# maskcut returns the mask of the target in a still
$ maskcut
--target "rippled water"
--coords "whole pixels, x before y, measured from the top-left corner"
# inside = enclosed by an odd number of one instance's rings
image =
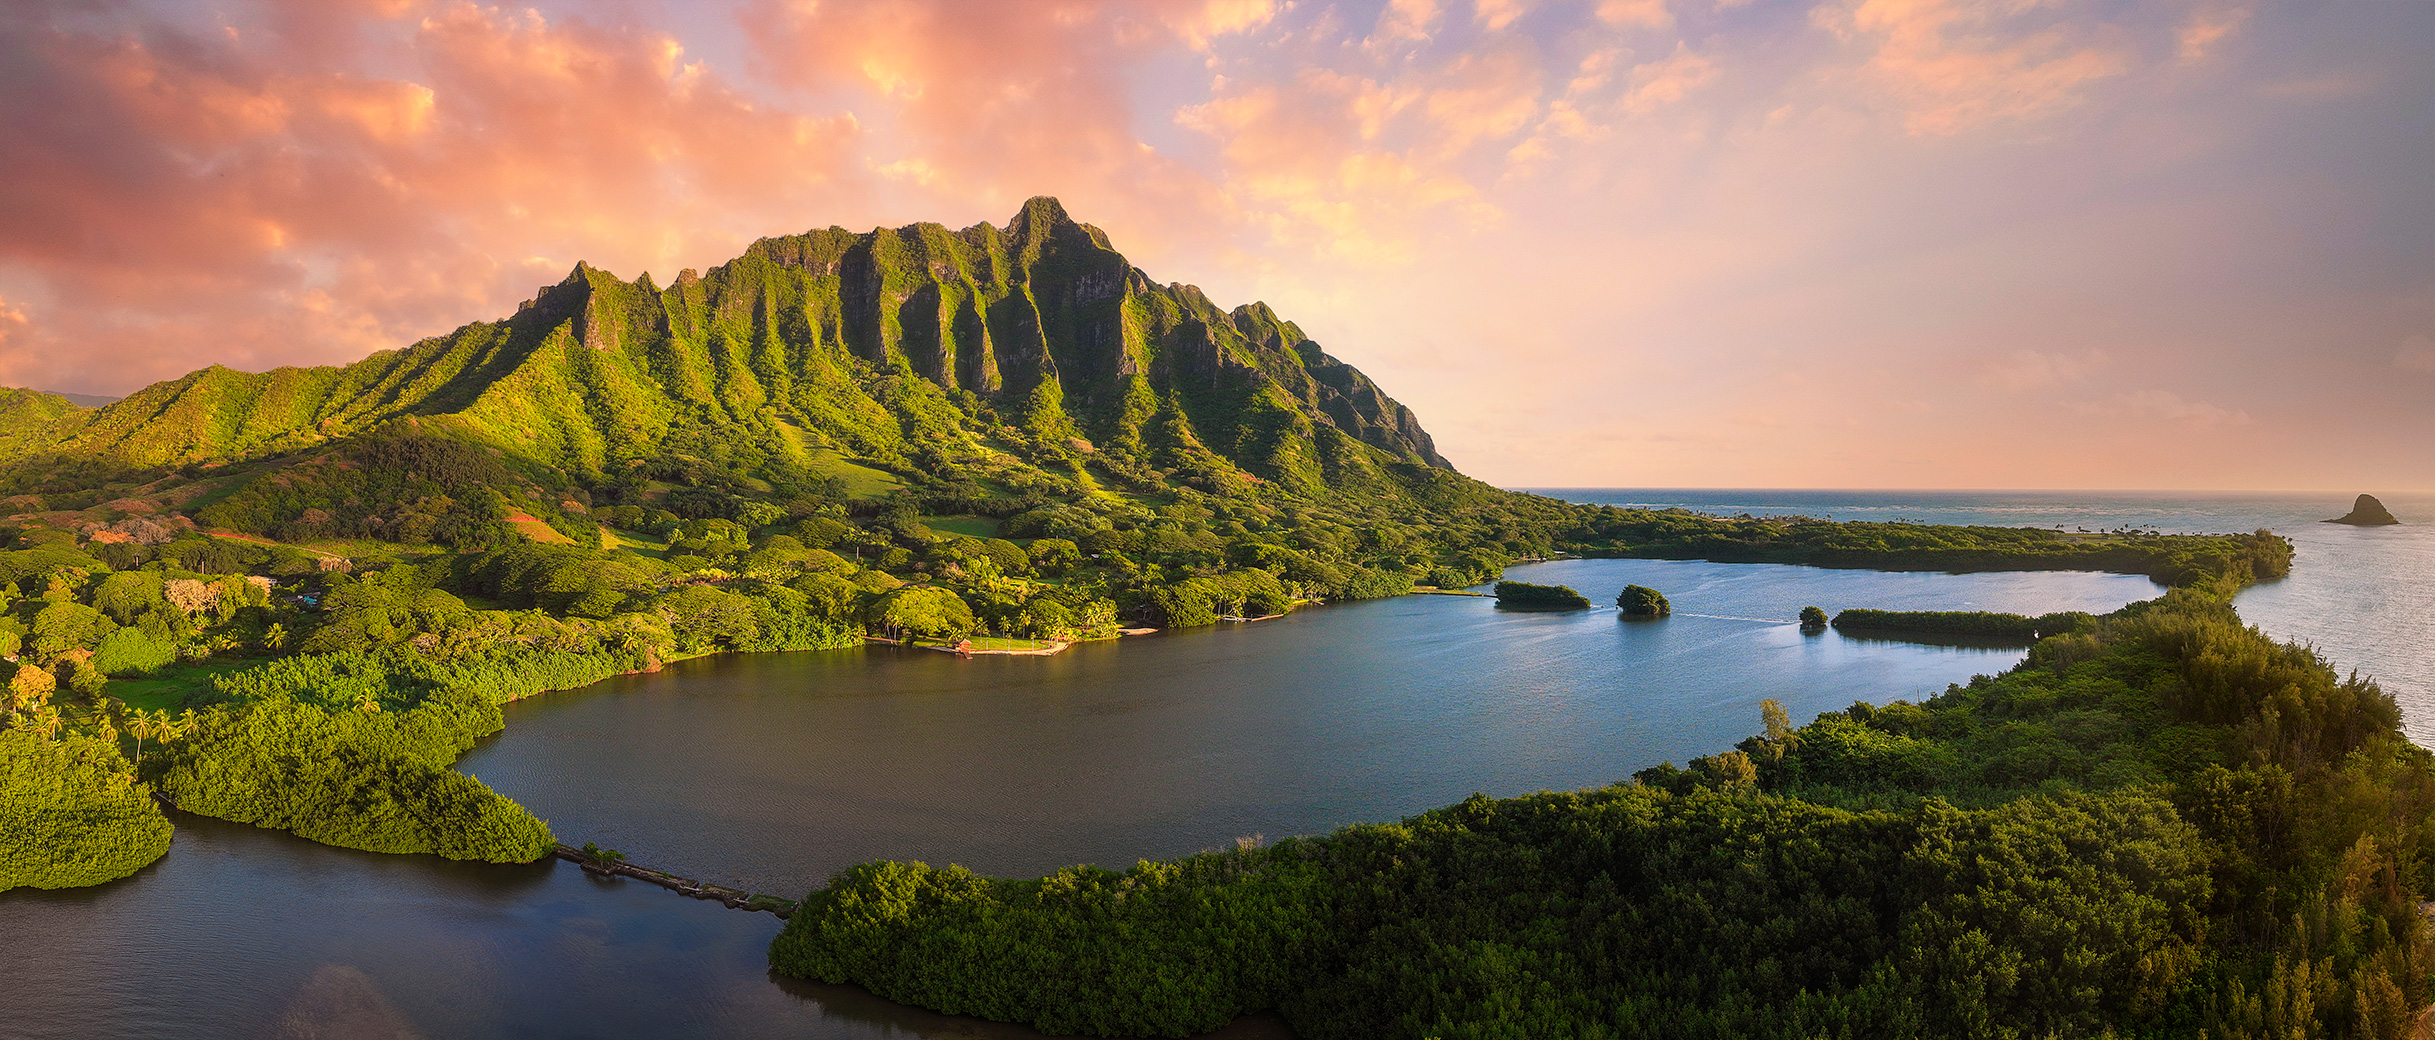
[[[1723,749],[1755,729],[1760,698],[1782,699],[1798,719],[1859,700],[1920,696],[2017,661],[2018,650],[1933,647],[1800,634],[1788,622],[1801,605],[1903,609],[2104,610],[2157,592],[2144,578],[2081,574],[1905,574],[1655,561],[1573,561],[1516,568],[1515,578],[1571,584],[1603,602],[1628,581],[1666,590],[1679,614],[1663,623],[1620,623],[1612,612],[1515,615],[1476,598],[1418,597],[1305,611],[1277,621],[1084,646],[1056,658],[973,658],[888,650],[720,658],[512,705],[508,731],[470,753],[462,766],[549,818],[563,839],[621,848],[642,864],[792,897],[844,865],[878,857],[965,863],[983,871],[1029,875],[1081,860],[1108,864],[1406,814],[1482,791],[1497,795],[1607,783],[1648,765]],[[800,986],[766,974],[762,948],[780,924],[629,881],[598,882],[563,864],[495,868],[334,850],[257,828],[181,816],[171,854],[134,878],[92,890],[0,896],[0,1037],[176,1036],[703,1037],[1023,1037],[1027,1031],[900,1008],[849,988]],[[2243,611],[2275,633],[2305,638],[2385,678],[2425,724],[2428,527],[2368,531],[2296,522],[2324,505],[2280,500],[2199,500],[2197,518],[2177,524],[2148,499],[2100,504],[1889,502],[1876,509],[1926,520],[2288,531],[2301,543],[2294,579],[2243,595]],[[1699,509],[1865,514],[1866,505],[1745,495]],[[1282,1035],[1273,1019],[1231,1026],[1237,1036]],[[2406,521],[2434,511],[2418,500],[2386,498]]]

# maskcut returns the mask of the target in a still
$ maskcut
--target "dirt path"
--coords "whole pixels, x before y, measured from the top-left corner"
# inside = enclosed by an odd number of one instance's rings
[[[268,546],[292,548],[305,553],[329,559],[346,560],[345,556],[307,547],[256,536],[247,535],[231,531],[207,529],[202,532],[210,537]]]

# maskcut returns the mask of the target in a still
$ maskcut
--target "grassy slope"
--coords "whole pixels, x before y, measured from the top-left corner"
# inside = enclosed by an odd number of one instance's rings
[[[87,411],[60,395],[27,389],[0,388],[0,458],[41,450],[57,435],[55,431],[72,427]]]

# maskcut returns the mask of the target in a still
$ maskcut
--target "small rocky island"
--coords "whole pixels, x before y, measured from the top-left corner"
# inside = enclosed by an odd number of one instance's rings
[[[1495,587],[1498,608],[1514,610],[1582,610],[1591,607],[1590,601],[1569,587],[1558,585],[1541,585],[1501,580]]]
[[[1652,588],[1634,584],[1626,586],[1617,599],[1617,606],[1625,618],[1661,618],[1670,615],[1671,610],[1670,603],[1662,593]]]
[[[2400,522],[2380,501],[2370,494],[2361,494],[2357,498],[2353,508],[2347,515],[2322,522],[2347,524],[2357,526],[2377,526],[2396,525]]]

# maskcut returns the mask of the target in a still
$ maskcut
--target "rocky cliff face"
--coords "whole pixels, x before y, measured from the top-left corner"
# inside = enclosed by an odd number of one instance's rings
[[[1411,412],[1261,303],[1221,310],[1192,285],[1158,285],[1052,199],[1034,198],[1004,227],[981,224],[955,232],[931,223],[859,234],[836,228],[759,241],[734,260],[701,274],[685,270],[663,289],[646,274],[629,283],[584,264],[503,321],[482,323],[348,366],[246,373],[215,367],[147,388],[117,403],[52,419],[51,440],[67,451],[142,466],[249,457],[304,448],[410,417],[568,472],[595,472],[652,452],[673,426],[737,427],[761,439],[894,461],[935,450],[978,449],[1002,431],[1027,444],[1312,489],[1373,477],[1399,464],[1451,469]]]

